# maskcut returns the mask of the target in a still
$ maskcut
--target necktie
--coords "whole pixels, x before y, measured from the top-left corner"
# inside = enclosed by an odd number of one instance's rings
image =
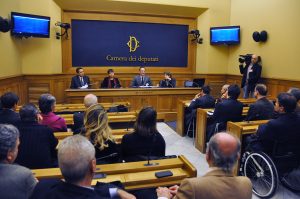
[[[141,80],[141,84],[144,85],[144,77],[142,75]]]
[[[80,77],[81,86],[85,86],[84,85],[83,77]]]

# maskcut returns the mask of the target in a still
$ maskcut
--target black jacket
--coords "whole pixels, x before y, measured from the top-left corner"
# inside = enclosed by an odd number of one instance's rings
[[[83,127],[84,127],[84,112],[75,112],[73,115],[73,120],[74,124],[72,129],[75,135],[76,134],[77,134],[81,132]]]
[[[114,78],[114,80],[110,82],[112,83],[110,84],[109,85],[110,77],[105,77],[101,84],[100,88],[120,88],[121,86],[120,82],[119,82],[118,78]]]
[[[16,125],[19,121],[20,123],[20,118],[19,114],[10,109],[1,109],[0,112],[0,124],[11,124]]]
[[[167,80],[165,79],[160,81],[159,86],[159,87],[166,88],[172,88],[176,87],[176,79],[172,78],[170,79],[172,80]]]
[[[166,155],[165,154],[166,144],[164,139],[160,133],[156,133],[150,137],[144,136],[139,135],[139,134],[134,132],[134,133],[124,135],[122,139],[121,148],[122,157],[126,162],[137,161],[145,160],[148,158],[146,157],[155,156],[161,157]]]
[[[30,199],[106,199],[110,198],[109,189],[108,187],[100,187],[96,185],[93,190],[91,189],[74,185],[57,179],[44,179],[39,182],[36,186]]]
[[[272,102],[270,101],[265,97],[264,97],[254,102],[256,103],[251,104],[245,120],[249,121],[258,120],[264,120],[271,119],[273,115],[274,110],[274,106]]]
[[[210,95],[207,94],[203,96],[196,99],[197,100],[192,100],[192,101],[188,108],[191,110],[199,108],[214,108],[215,106],[215,99]]]
[[[253,91],[256,85],[259,81],[261,77],[261,73],[262,69],[261,65],[260,65],[257,63],[252,66],[252,72],[249,72],[249,77],[248,82],[249,90]],[[246,65],[245,67],[242,65],[240,65],[239,68],[240,68],[240,72],[243,76],[241,86],[243,88],[245,86],[247,78],[247,73],[249,65]]]
[[[53,132],[48,126],[41,125],[36,122],[27,122],[21,121],[17,126],[20,132],[20,141],[19,150],[17,158],[15,162],[21,165],[31,169],[50,168],[55,166],[56,156],[56,148],[58,141],[54,136]]]
[[[73,89],[77,89],[85,85],[86,83],[89,87],[90,85],[90,80],[88,76],[83,76],[84,85],[81,85],[79,76],[77,75],[75,76],[73,76],[71,82],[70,88]]]

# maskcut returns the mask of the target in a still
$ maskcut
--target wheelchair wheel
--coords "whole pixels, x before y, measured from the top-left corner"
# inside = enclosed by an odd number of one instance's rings
[[[273,162],[270,158],[270,157],[263,153],[247,153],[249,154],[245,157],[244,161],[241,166],[241,170],[242,174],[250,179],[252,183],[253,188],[252,188],[254,193],[258,196],[262,198],[269,198],[273,196],[276,191],[278,184],[278,175],[277,170]]]

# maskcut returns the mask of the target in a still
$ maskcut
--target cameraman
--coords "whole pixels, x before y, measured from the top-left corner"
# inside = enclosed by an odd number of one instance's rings
[[[240,71],[240,73],[243,74],[242,82],[241,86],[243,89],[244,93],[243,97],[246,98],[252,97],[253,97],[254,91],[254,89],[256,85],[259,81],[261,77],[262,66],[259,64],[260,60],[260,57],[254,54],[252,56],[248,55],[244,56],[246,64],[245,67],[242,63],[239,65]],[[249,56],[248,59],[249,60],[250,60],[250,56],[251,56],[251,61],[248,61],[247,60],[247,56]]]

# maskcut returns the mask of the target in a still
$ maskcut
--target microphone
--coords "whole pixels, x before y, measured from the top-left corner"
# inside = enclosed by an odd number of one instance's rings
[[[102,160],[108,158],[117,157],[118,155],[118,153],[113,153],[111,154],[110,154],[106,156],[101,157],[96,159],[96,161]]]
[[[152,145],[153,146],[156,140],[156,134],[153,135],[152,144],[149,151],[147,155],[147,163],[143,165],[146,166],[154,166],[159,165],[159,163],[151,162],[150,164],[150,158],[152,151],[152,147],[153,149]]]
[[[201,86],[197,83],[193,81],[193,86],[194,88],[194,84],[198,87],[199,87]]]

